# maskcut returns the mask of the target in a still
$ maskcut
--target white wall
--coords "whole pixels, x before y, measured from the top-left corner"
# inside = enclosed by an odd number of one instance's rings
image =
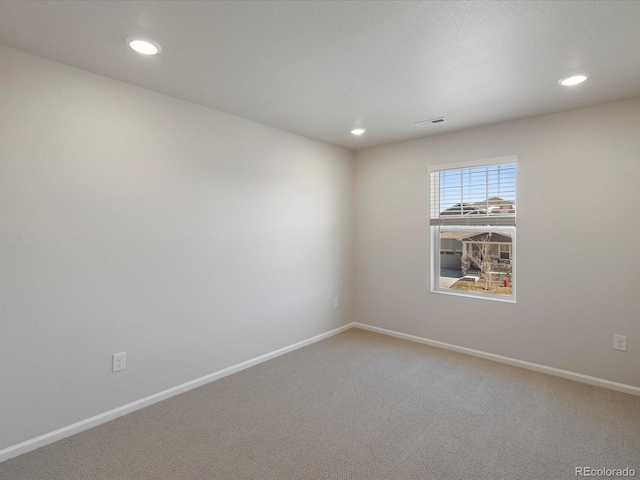
[[[507,123],[364,150],[356,153],[355,232],[357,321],[426,338],[615,381],[640,387],[640,223],[637,218],[640,204],[640,99],[627,101]],[[509,155],[518,154],[517,304],[512,304],[429,293],[428,166]],[[628,335],[628,351],[624,354],[613,349],[613,333]]]
[[[350,152],[0,46],[0,449],[4,448],[356,320],[363,323],[633,385],[640,386],[639,250],[632,248],[640,237],[640,226],[635,217],[640,200],[640,99],[497,125],[366,150],[356,154],[355,172]],[[512,304],[429,294],[428,165],[518,154],[518,303]],[[127,351],[127,371],[110,372],[111,353]],[[628,335],[628,353],[612,350],[613,333]],[[333,309],[333,296],[341,297],[341,308]],[[352,274],[355,224],[355,280]]]
[[[0,445],[1,449],[199,377],[352,322],[352,229],[353,153],[0,46]],[[110,371],[111,353],[127,352],[127,370],[115,374]],[[333,296],[340,296],[341,308],[333,309]]]

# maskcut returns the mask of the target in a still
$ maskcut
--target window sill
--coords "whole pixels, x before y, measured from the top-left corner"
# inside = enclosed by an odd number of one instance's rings
[[[441,294],[450,296],[463,297],[487,300],[500,302],[505,303],[516,303],[515,295],[509,296],[501,296],[490,294],[474,293],[464,292],[466,291],[455,292],[450,290],[436,289],[431,289],[431,293]]]

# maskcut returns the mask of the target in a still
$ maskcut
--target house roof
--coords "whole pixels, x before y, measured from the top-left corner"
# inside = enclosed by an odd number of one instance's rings
[[[456,240],[461,240],[462,238],[466,238],[478,232],[466,232],[450,231],[440,232],[440,239],[443,240],[451,239]]]
[[[464,237],[460,237],[459,240],[464,241],[471,241],[485,243],[512,243],[512,236],[509,232],[501,233],[492,232],[488,239],[485,238],[486,233],[480,233],[474,232],[474,235],[468,235]]]
[[[468,240],[471,241],[477,241],[481,235],[485,235],[485,232],[470,232],[450,231],[446,231],[440,233],[441,240],[445,240],[450,239],[462,241]],[[512,234],[509,232],[501,232],[499,233],[493,232],[490,239],[489,243],[512,243]]]
[[[496,215],[515,214],[515,202],[497,197],[490,197],[489,199],[471,203],[458,203],[441,211],[439,216],[454,216],[491,215]]]

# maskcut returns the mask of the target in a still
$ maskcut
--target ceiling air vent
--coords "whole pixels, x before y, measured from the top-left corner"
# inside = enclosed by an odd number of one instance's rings
[[[420,127],[429,126],[433,124],[439,124],[445,122],[445,118],[443,117],[439,117],[427,120],[418,122],[415,123],[415,125]]]

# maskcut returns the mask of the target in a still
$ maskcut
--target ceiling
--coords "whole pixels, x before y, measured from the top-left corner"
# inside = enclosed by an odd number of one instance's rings
[[[353,150],[440,133],[640,96],[640,1],[378,1],[207,1],[4,1],[0,2],[0,44],[268,125]],[[148,37],[162,45],[162,53],[147,58],[130,50],[123,40],[132,35]],[[561,87],[557,79],[581,72],[589,73],[589,81],[574,87]],[[443,115],[445,123],[420,128],[413,123]],[[356,125],[368,129],[360,138],[349,133]]]

